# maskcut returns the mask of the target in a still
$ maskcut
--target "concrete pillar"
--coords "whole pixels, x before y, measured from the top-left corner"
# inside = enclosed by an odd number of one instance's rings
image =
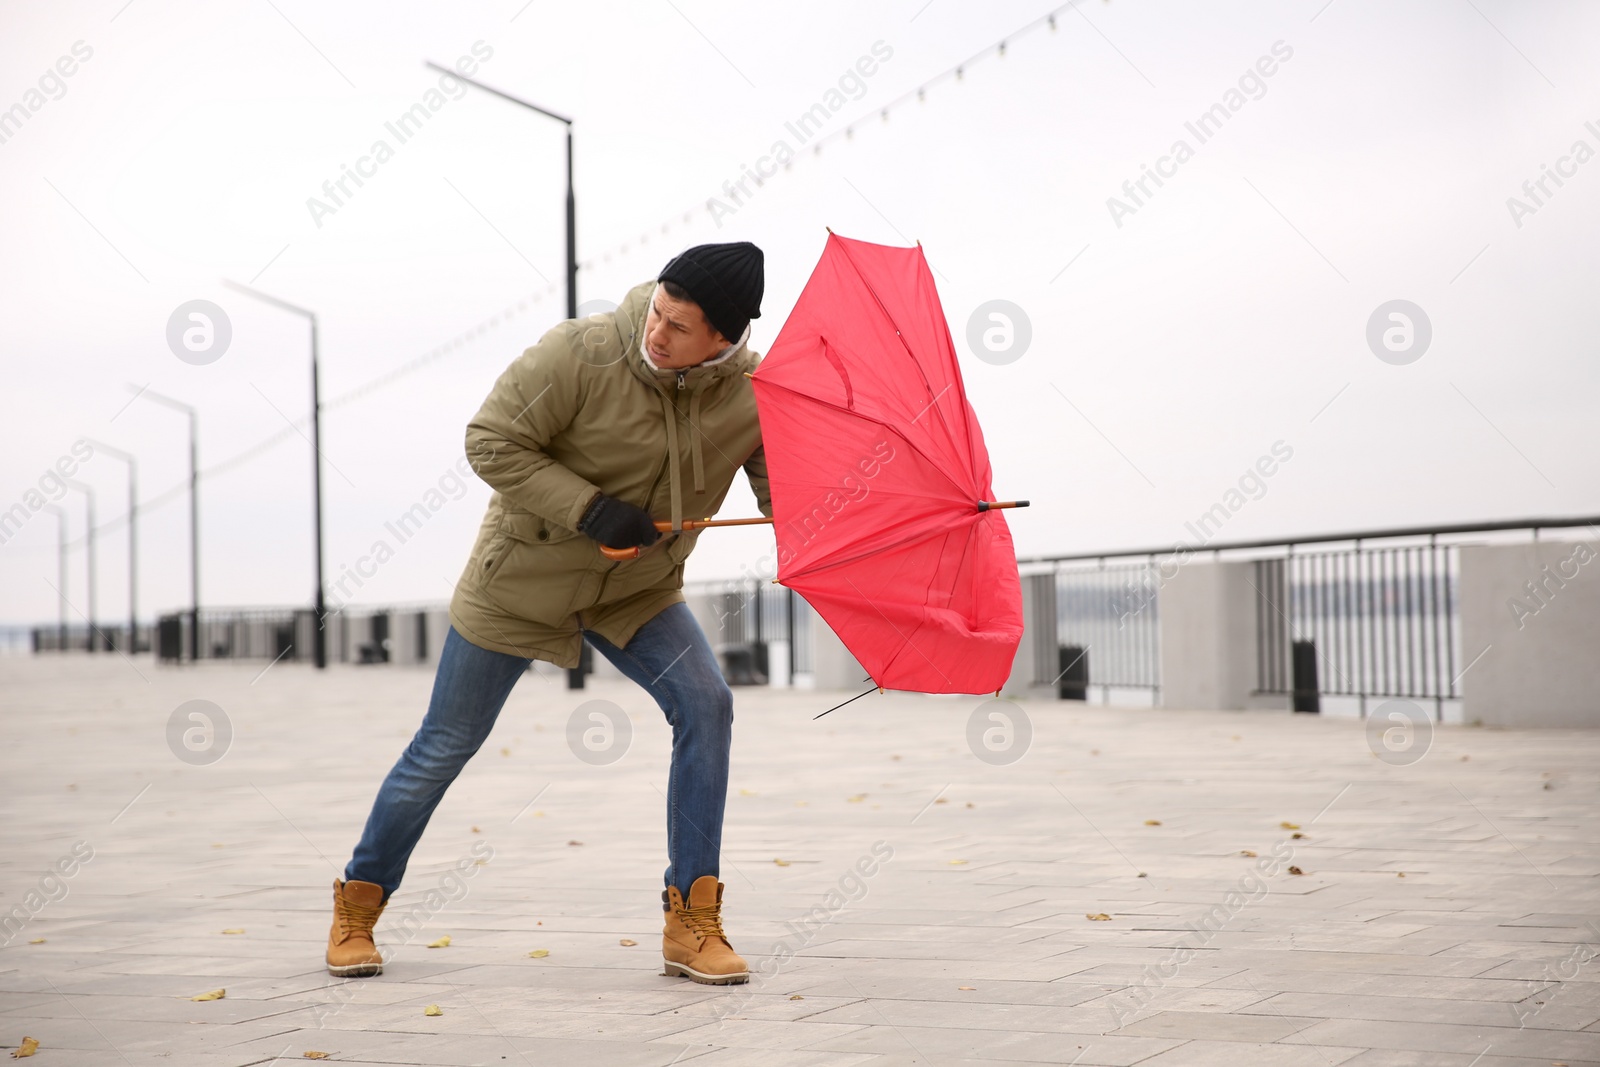
[[[427,636],[425,654],[421,661],[436,669],[441,657],[444,645],[450,629],[448,609],[437,609],[426,612]]]
[[[704,633],[709,644],[715,649],[719,644],[726,643],[725,628],[718,613],[718,607],[722,602],[722,595],[703,592],[685,593],[686,603]]]
[[[1457,662],[1466,721],[1505,727],[1600,727],[1600,557],[1593,541],[1544,541],[1526,544],[1465,546],[1459,549],[1459,582],[1462,643]]]
[[[1171,709],[1245,710],[1255,685],[1257,645],[1257,594],[1251,583],[1252,562],[1187,562],[1159,587],[1161,665],[1161,704]]]
[[[1057,630],[1056,575],[1052,573],[1024,576],[1021,582],[1024,624],[1024,633],[1018,647],[1011,673],[1003,687],[1002,694],[1008,697],[1045,700],[1056,699],[1059,692],[1053,681],[1060,671]]]
[[[813,685],[814,689],[860,692],[869,685],[868,674],[818,612],[808,612],[812,624],[811,641]]]

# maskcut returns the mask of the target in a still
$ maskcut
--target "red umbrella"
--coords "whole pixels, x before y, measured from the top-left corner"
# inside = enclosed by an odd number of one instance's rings
[[[778,554],[778,582],[800,593],[821,614],[879,687],[933,693],[996,693],[1007,680],[1023,630],[1020,586],[1013,543],[1001,509],[1027,502],[993,502],[990,462],[979,425],[966,397],[953,342],[922,249],[882,246],[840,237],[831,233],[821,259],[770,351],[753,375],[771,489]]]

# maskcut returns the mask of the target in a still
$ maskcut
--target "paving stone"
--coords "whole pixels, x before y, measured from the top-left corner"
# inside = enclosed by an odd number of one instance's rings
[[[831,1064],[1331,1064],[1475,1067],[1600,1066],[1600,964],[1583,954],[1600,943],[1600,734],[1436,727],[1430,758],[1405,769],[1374,766],[1360,722],[1283,714],[1117,709],[1026,703],[1035,734],[1026,759],[1006,769],[978,763],[965,746],[971,701],[889,693],[813,723],[831,694],[741,688],[722,872],[729,934],[756,972],[748,986],[713,988],[662,975],[659,949],[667,725],[636,686],[599,677],[571,692],[551,673],[520,682],[483,751],[445,797],[377,931],[390,962],[376,979],[330,979],[321,963],[331,892],[380,782],[425,709],[432,674],[409,668],[295,667],[207,663],[177,671],[140,661],[141,679],[116,657],[70,660],[0,657],[11,752],[0,885],[13,903],[78,840],[95,854],[0,952],[0,1041],[38,1036],[59,1062],[255,1065],[318,1048],[340,1061],[379,1064]],[[565,720],[580,702],[613,699],[633,718],[634,744],[622,761],[597,769],[566,749]],[[166,746],[166,720],[181,702],[199,696],[222,705],[235,730],[227,757],[210,767],[182,764]],[[484,845],[494,851],[455,898],[430,907],[429,891]],[[895,851],[857,891],[850,870],[880,840]],[[1248,879],[1257,858],[1283,855],[1309,873]],[[203,1004],[186,998],[219,986],[228,997]]]

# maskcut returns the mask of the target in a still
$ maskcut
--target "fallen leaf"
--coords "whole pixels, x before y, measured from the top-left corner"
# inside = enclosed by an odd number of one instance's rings
[[[756,791],[748,789],[741,788],[738,795],[745,796],[754,796],[759,795]]]
[[[1297,876],[1301,876],[1305,874],[1305,872],[1297,866],[1292,865],[1287,868],[1289,874]]]
[[[1258,853],[1252,850],[1244,849],[1239,851],[1239,855],[1246,857],[1257,857]]]
[[[795,802],[795,806],[799,807],[803,807],[808,806],[808,801],[803,800],[799,800]]]
[[[1231,738],[1234,741],[1238,741],[1242,740],[1241,735],[1234,734]]]
[[[774,864],[781,867],[786,867],[790,865],[790,861],[780,858],[774,858]]]
[[[1158,826],[1162,825],[1161,820],[1151,819],[1144,820],[1144,825],[1149,826]]]
[[[866,799],[867,794],[859,794],[846,798],[848,802],[859,803]]]
[[[1404,872],[1398,872],[1397,875],[1398,878],[1405,878],[1406,876]]]
[[[41,937],[39,938],[32,939],[27,943],[32,944],[39,944],[46,943],[46,938]]]
[[[309,1050],[302,1053],[303,1058],[312,1059],[327,1059],[330,1053],[319,1051]]]
[[[546,949],[536,949],[530,951],[527,955],[531,958],[544,958],[550,956],[550,950]]]
[[[450,947],[451,943],[451,939],[450,935],[444,935],[436,940],[427,944],[426,947],[430,949]]]
[[[1141,871],[1137,873],[1137,878],[1147,878],[1147,873]]]
[[[208,1001],[214,1001],[224,999],[226,994],[224,988],[220,988],[190,997],[189,1000],[199,1002]]]
[[[470,832],[475,834],[479,834],[482,832],[480,828],[474,825],[470,828]]]
[[[935,799],[934,804],[945,804],[949,802],[947,798],[942,796]]]
[[[500,751],[502,756],[507,756],[507,757],[511,755],[511,749],[508,747],[502,747]]]
[[[622,938],[619,942],[620,946],[631,947],[637,945],[637,941],[632,939]]]
[[[1092,921],[1111,921],[1111,916],[1102,912],[1100,913],[1087,913],[1086,918]]]
[[[1283,821],[1279,823],[1281,828],[1287,830],[1297,830],[1301,828],[1299,825],[1288,821]]]
[[[1462,755],[1459,760],[1464,762],[1470,759],[1470,755]]]
[[[958,986],[958,990],[965,991],[974,991],[977,987],[967,986]]]
[[[581,847],[583,844],[583,842],[576,840],[569,840],[566,844],[570,847]]]
[[[1092,749],[1090,753],[1093,756],[1097,756],[1100,754],[1100,750],[1096,749]]]
[[[436,1003],[425,1007],[423,1015],[431,1017],[435,1017],[442,1016],[443,1012]]]
[[[34,1055],[39,1047],[39,1040],[31,1037],[24,1037],[21,1044],[18,1049],[14,1050],[11,1054],[13,1058],[19,1058],[30,1057]]]
[[[1305,838],[1305,836],[1302,832],[1296,831],[1291,834],[1291,839],[1296,839],[1296,840]]]
[[[898,761],[902,759],[902,756],[897,754],[893,754],[890,758],[895,761]]]
[[[975,803],[970,801],[965,804],[966,809],[971,809],[975,808]]]
[[[488,861],[483,859],[479,859],[474,861],[474,866],[482,867],[487,865]]]
[[[222,934],[227,935],[241,935],[246,932],[244,928],[228,928],[221,931]]]
[[[965,859],[952,859],[947,862],[952,865],[964,865],[969,862]]]
[[[804,999],[803,995],[795,994],[789,997],[790,1000],[802,1000]]]

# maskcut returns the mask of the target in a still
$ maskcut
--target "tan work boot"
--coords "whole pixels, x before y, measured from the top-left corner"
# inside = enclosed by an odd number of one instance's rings
[[[704,875],[692,882],[687,904],[675,885],[663,891],[664,917],[663,952],[665,973],[669,976],[683,976],[704,984],[738,984],[747,982],[749,977],[746,962],[732,950],[721,925],[720,912],[723,886],[714,875]]]
[[[380,885],[367,882],[334,880],[334,914],[329,936],[326,960],[330,975],[345,977],[375,976],[382,973],[382,957],[374,943],[373,928],[386,905]]]

